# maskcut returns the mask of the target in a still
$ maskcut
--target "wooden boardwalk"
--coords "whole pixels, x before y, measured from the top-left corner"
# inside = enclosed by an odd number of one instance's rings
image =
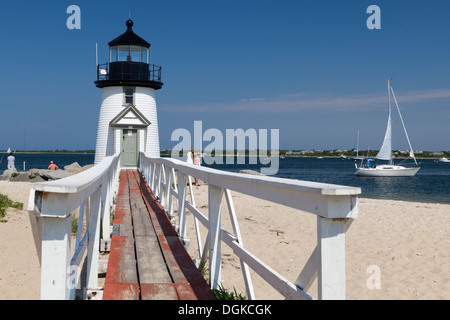
[[[182,244],[165,212],[150,190],[146,182],[137,170],[121,170],[119,188],[114,218],[110,253],[103,295],[103,300],[211,300],[215,298],[210,292],[208,284],[196,267]]]

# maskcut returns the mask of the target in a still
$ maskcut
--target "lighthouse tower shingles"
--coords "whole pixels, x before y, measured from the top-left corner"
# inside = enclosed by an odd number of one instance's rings
[[[161,79],[161,67],[150,64],[149,43],[133,32],[133,20],[126,21],[127,31],[109,43],[110,59],[109,63],[98,65],[96,86],[102,89],[102,100],[99,117],[95,158],[96,165],[106,157],[121,152],[121,167],[137,167],[139,152],[144,152],[151,157],[159,157],[160,153],[157,112],[155,92],[163,86]]]

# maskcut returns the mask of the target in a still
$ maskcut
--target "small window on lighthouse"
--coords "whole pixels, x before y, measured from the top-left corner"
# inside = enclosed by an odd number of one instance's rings
[[[134,93],[135,91],[133,87],[125,87],[124,90],[124,105],[134,104]]]

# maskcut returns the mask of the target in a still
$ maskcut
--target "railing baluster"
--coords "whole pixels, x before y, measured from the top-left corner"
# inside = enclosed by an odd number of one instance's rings
[[[100,220],[101,204],[101,187],[90,197],[90,213],[88,231],[88,248],[87,287],[92,289],[96,289],[98,285],[98,263],[99,249],[100,229],[98,228]]]
[[[186,232],[186,215],[185,210],[186,188],[186,175],[178,171],[178,213],[179,231],[180,237],[183,243],[187,243]]]
[[[233,230],[239,244],[244,246],[237,218],[235,211],[233,202],[230,190],[226,189],[225,194],[227,202],[228,209]],[[250,274],[250,271],[246,263],[240,258],[240,262],[243,273],[244,280],[246,287],[247,295],[250,300],[255,300],[255,295],[253,286]]]
[[[212,289],[217,289],[221,284],[221,235],[220,237],[221,219],[220,206],[223,194],[223,189],[219,187],[212,185],[208,185],[208,201],[209,207],[210,233],[209,262],[210,260],[209,269],[209,273],[210,285]]]

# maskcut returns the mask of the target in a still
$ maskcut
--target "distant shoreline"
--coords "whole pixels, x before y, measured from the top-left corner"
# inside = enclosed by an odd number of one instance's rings
[[[13,151],[14,154],[78,154],[95,155],[95,151],[91,150],[81,151],[48,151],[42,150],[44,151],[24,151]],[[297,154],[293,155],[289,154],[282,154],[280,153],[279,157],[283,157],[288,158],[286,157],[299,158],[319,158],[317,157],[326,158],[341,158],[340,156],[336,155],[323,155],[319,154],[311,155],[299,155]],[[435,159],[437,160],[447,156],[442,155],[439,156],[416,157],[417,160]],[[397,159],[404,160],[409,159],[409,157],[393,157],[393,159]],[[165,152],[161,152],[161,156],[169,156],[172,154]],[[0,153],[1,154],[7,154],[7,151],[0,152]],[[349,159],[352,157],[347,155],[347,158],[342,158],[343,159]],[[244,157],[249,157],[250,155],[246,154],[245,153]],[[257,157],[260,155],[251,155]],[[236,154],[233,156],[237,156]]]
[[[11,151],[15,154],[95,154],[95,151]],[[0,152],[0,154],[3,153],[7,154],[6,150],[2,152]]]

